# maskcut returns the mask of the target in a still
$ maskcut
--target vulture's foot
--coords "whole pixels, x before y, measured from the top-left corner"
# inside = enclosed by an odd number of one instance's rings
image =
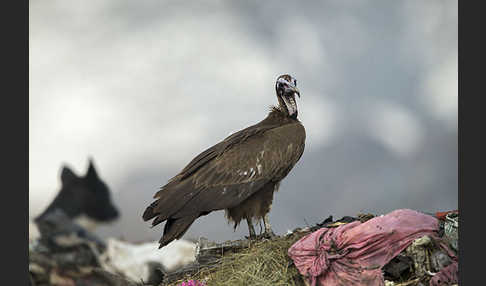
[[[275,233],[272,231],[271,226],[269,222],[269,217],[268,212],[264,217],[263,219],[265,231],[261,236],[264,238],[272,239],[276,237]]]
[[[257,235],[252,239],[259,240],[269,239],[271,240],[277,237],[277,235],[270,229],[271,230],[266,230],[266,231]]]
[[[265,231],[262,235],[263,238],[272,239],[276,238],[278,236],[270,229],[269,229]]]

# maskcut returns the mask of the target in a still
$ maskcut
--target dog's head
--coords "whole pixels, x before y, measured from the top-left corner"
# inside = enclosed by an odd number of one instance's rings
[[[110,191],[106,184],[102,181],[97,172],[91,159],[90,158],[88,169],[84,177],[77,176],[68,166],[63,166],[61,173],[61,190],[49,206],[36,220],[40,220],[49,213],[57,209],[62,210],[69,218],[74,220],[86,228],[93,229],[97,224],[110,222],[118,218],[119,214],[118,210],[112,203]]]

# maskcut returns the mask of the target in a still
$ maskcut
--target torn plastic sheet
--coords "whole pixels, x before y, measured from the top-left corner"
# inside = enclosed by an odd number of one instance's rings
[[[439,241],[437,232],[438,226],[438,221],[435,217],[412,210],[406,209],[400,209],[385,215],[379,216],[362,223],[357,221],[334,228],[322,228],[302,238],[290,247],[288,252],[299,272],[306,277],[312,286],[319,285],[331,286],[336,285],[384,285],[384,281],[381,268],[418,238],[427,235],[433,239]],[[451,256],[455,258],[454,254],[444,243],[440,243],[441,247]]]

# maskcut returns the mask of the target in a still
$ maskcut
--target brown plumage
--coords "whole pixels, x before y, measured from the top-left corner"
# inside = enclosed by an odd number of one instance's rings
[[[268,216],[273,198],[273,193],[277,191],[281,180],[287,175],[303,154],[305,142],[305,129],[297,118],[297,108],[294,95],[300,96],[295,80],[289,75],[283,75],[277,78],[276,89],[279,106],[273,108],[265,119],[256,124],[231,135],[219,143],[206,150],[193,159],[179,174],[174,177],[154,195],[155,201],[147,207],[143,215],[145,221],[153,219],[153,226],[165,221],[164,233],[160,241],[160,248],[181,237],[198,217],[206,215],[212,211],[225,209],[227,218],[235,223],[235,229],[242,219],[247,219],[251,237],[255,236],[252,220],[264,219],[265,234],[273,235],[268,220]]]

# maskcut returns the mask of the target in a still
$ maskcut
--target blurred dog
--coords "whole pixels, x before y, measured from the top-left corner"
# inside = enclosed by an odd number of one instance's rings
[[[64,166],[61,173],[61,190],[55,198],[42,214],[35,218],[35,222],[38,224],[53,214],[60,211],[76,224],[89,231],[93,231],[99,224],[111,222],[115,220],[119,217],[119,212],[112,202],[110,191],[106,184],[101,180],[94,166],[92,159],[90,159],[87,174],[83,177],[77,176],[69,167]],[[38,230],[33,225],[29,224],[29,240],[38,235]]]
[[[47,208],[35,219],[35,223],[29,223],[29,246],[36,250],[38,245],[47,246],[52,253],[61,253],[70,252],[76,257],[82,257],[83,252],[74,250],[83,248],[76,247],[87,241],[95,244],[99,261],[103,269],[116,274],[123,273],[123,275],[135,281],[142,280],[154,285],[160,284],[162,277],[162,271],[173,271],[187,264],[195,261],[195,255],[196,243],[185,240],[175,240],[161,251],[156,251],[159,243],[157,241],[142,243],[133,243],[112,238],[101,240],[92,233],[95,228],[101,224],[113,221],[119,217],[119,211],[113,204],[109,188],[99,177],[92,161],[89,159],[89,166],[85,176],[78,176],[67,166],[63,167],[61,173],[61,190]]]

